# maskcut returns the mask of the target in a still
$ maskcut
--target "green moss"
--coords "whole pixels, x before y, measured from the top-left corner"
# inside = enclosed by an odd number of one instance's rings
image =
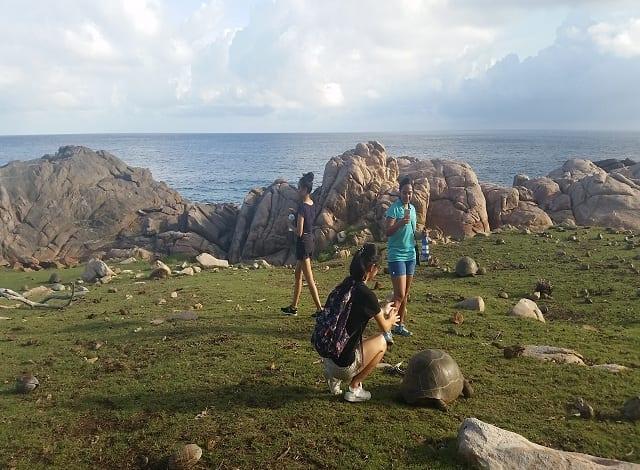
[[[406,406],[397,399],[399,379],[375,372],[365,385],[374,394],[371,402],[354,405],[329,396],[309,338],[313,326],[311,298],[305,289],[298,318],[285,318],[278,309],[289,302],[293,273],[288,269],[220,271],[139,284],[123,275],[110,286],[90,286],[90,293],[65,311],[0,310],[9,320],[0,320],[0,376],[2,380],[0,406],[0,468],[13,465],[19,468],[135,468],[141,455],[158,465],[181,443],[195,442],[204,449],[203,468],[325,467],[332,468],[454,468],[462,465],[455,456],[455,437],[461,421],[469,415],[519,433],[540,444],[640,463],[640,426],[619,419],[621,403],[640,390],[640,297],[640,276],[629,266],[639,249],[627,250],[624,235],[604,233],[604,240],[595,239],[599,230],[579,229],[570,233],[553,233],[554,239],[511,233],[471,239],[458,244],[432,246],[432,252],[446,265],[453,266],[459,257],[469,255],[488,270],[486,275],[461,279],[421,265],[413,287],[408,326],[416,335],[397,341],[385,360],[391,363],[404,361],[421,348],[443,348],[454,356],[467,377],[473,380],[476,397],[455,402],[448,413]],[[523,358],[507,360],[492,343],[497,337],[502,344],[544,344],[577,349],[589,363],[619,363],[636,369],[619,376],[587,367],[546,364]],[[550,308],[546,324],[512,318],[505,314],[520,297],[530,293],[540,277],[554,284],[553,299],[538,302]],[[322,297],[346,275],[347,262],[333,261],[316,266],[315,272]],[[465,322],[456,328],[449,322],[457,298],[481,294],[486,303],[486,314],[464,312]],[[51,272],[18,273],[0,270],[0,286],[14,288],[46,282]],[[42,386],[30,395],[12,394],[13,378],[25,369],[34,372]],[[579,395],[585,398],[599,414],[592,422],[570,416],[564,405]],[[199,320],[151,325],[150,321],[199,304],[203,304]],[[392,289],[390,279],[380,273],[381,299]],[[81,269],[60,271],[65,283],[77,278]],[[96,352],[86,345],[95,339],[106,343]],[[581,292],[586,287],[594,303],[587,304]],[[502,300],[497,294],[504,290],[511,298]],[[503,246],[494,244],[497,237],[507,241]],[[144,264],[128,268],[149,270]],[[194,419],[205,409],[205,418]],[[573,233],[579,241],[566,240]],[[98,356],[93,364],[84,359]],[[579,268],[589,262],[588,272]],[[113,285],[119,292],[107,293]]]

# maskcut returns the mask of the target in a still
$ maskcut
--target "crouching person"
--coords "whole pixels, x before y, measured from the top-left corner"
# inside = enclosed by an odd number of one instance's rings
[[[351,402],[359,402],[369,400],[372,395],[361,387],[363,382],[382,359],[388,347],[383,334],[398,322],[398,313],[391,302],[381,309],[375,294],[366,286],[366,282],[373,280],[378,272],[379,254],[375,244],[366,244],[356,252],[351,262],[349,276],[331,292],[324,308],[316,319],[316,326],[312,338],[312,343],[323,359],[325,376],[332,394],[337,395],[342,393],[342,381],[350,384],[344,395],[344,399]],[[375,319],[381,333],[367,338],[362,337],[368,323],[371,318]]]

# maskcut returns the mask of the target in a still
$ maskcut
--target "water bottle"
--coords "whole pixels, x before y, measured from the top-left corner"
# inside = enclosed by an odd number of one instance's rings
[[[430,257],[429,248],[429,239],[427,234],[426,231],[423,231],[422,245],[421,254],[422,261],[427,262],[429,261],[429,255]]]

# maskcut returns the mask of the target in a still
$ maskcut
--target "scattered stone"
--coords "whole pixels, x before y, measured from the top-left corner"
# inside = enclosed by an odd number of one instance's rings
[[[188,321],[197,320],[199,315],[194,312],[190,311],[184,311],[180,312],[174,313],[167,317],[167,321]]]
[[[66,287],[63,284],[59,283],[55,283],[51,285],[51,290],[58,292],[65,291]]]
[[[203,451],[197,444],[187,444],[169,458],[168,463],[168,470],[186,470],[191,468],[196,465],[199,460],[201,459]]]
[[[36,389],[39,385],[39,381],[33,374],[25,372],[19,376],[16,380],[16,392],[25,394],[29,393]]]
[[[528,318],[532,318],[542,322],[546,322],[543,315],[536,303],[531,300],[522,298],[512,309],[510,315],[519,317]]]
[[[631,369],[628,367],[617,364],[599,364],[597,365],[593,365],[592,368],[597,369],[603,370],[614,373],[618,373],[630,371]]]
[[[636,464],[597,457],[581,453],[561,451],[536,444],[529,441],[522,436],[486,423],[474,418],[466,418],[463,422],[458,433],[457,443],[459,456],[472,466],[487,469],[524,469],[531,470],[539,468],[560,469],[592,470],[607,469],[631,470],[638,467]]]
[[[622,414],[625,419],[632,421],[636,421],[640,420],[640,395],[629,399],[624,403],[623,408]]]
[[[117,287],[112,287],[108,289],[108,293],[117,293],[118,291]]]
[[[197,303],[195,304],[194,304],[192,308],[195,310],[202,310],[204,308],[202,303]]]
[[[50,275],[48,283],[51,284],[56,284],[61,283],[61,279],[59,274],[56,272],[55,272]]]
[[[159,325],[164,323],[166,321],[163,319],[154,319],[150,321],[150,324],[155,325]]]
[[[163,305],[167,303],[166,299],[162,298],[161,298],[157,301],[157,305]]]
[[[464,277],[473,276],[477,273],[478,269],[477,263],[471,257],[466,256],[459,259],[456,264],[455,269],[455,273],[460,277]]]
[[[534,292],[529,296],[530,300],[535,301],[540,300],[541,296],[541,293],[537,291]]]
[[[178,293],[175,291],[174,291],[170,293],[170,297],[175,299],[176,298],[178,297]]]
[[[508,299],[509,297],[508,293],[507,293],[503,291],[502,291],[498,294],[498,298],[499,297],[503,299]]]
[[[528,357],[548,362],[552,362],[560,364],[570,364],[585,365],[583,356],[574,350],[550,346],[543,346],[529,345],[524,347],[522,354],[523,357]]]
[[[130,257],[120,261],[119,265],[126,265],[134,263],[138,260],[134,257]]]
[[[105,262],[101,260],[96,258],[92,258],[87,264],[84,271],[82,275],[82,280],[86,282],[95,282],[99,281],[104,282],[112,277],[114,273]]]
[[[202,268],[199,266],[192,266],[192,268],[196,274],[200,273],[202,272]]]
[[[208,253],[202,253],[196,257],[196,261],[205,269],[216,268],[228,268],[229,264],[228,260],[224,260],[218,259],[212,255]]]
[[[195,273],[195,271],[190,267],[185,267],[187,268],[183,268],[179,273],[181,275],[193,276]]]
[[[592,419],[595,417],[595,413],[593,409],[582,397],[578,397],[572,405],[572,406],[579,414],[581,418],[586,419]]]
[[[52,293],[52,289],[49,288],[45,286],[39,286],[25,291],[22,295],[26,298],[38,297],[42,296],[46,296]]]
[[[504,239],[500,238],[498,239],[496,239],[495,244],[498,245],[506,245],[506,241]]]
[[[464,318],[462,313],[460,312],[456,312],[452,315],[451,320],[451,322],[456,325],[460,325],[464,322]]]
[[[475,297],[471,297],[464,300],[455,304],[455,307],[458,308],[468,310],[477,311],[481,313],[485,311],[485,305],[484,301],[482,297],[477,296]]]

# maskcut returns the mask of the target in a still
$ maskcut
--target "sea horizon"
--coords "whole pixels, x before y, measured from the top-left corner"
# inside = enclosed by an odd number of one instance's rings
[[[196,202],[241,202],[252,188],[267,186],[277,179],[283,178],[294,184],[303,172],[313,171],[316,177],[315,186],[321,184],[325,164],[333,157],[353,148],[360,141],[379,140],[392,157],[409,156],[424,159],[438,158],[464,161],[472,166],[480,181],[510,186],[516,174],[523,173],[533,177],[546,175],[570,158],[578,157],[596,161],[611,158],[640,160],[640,131],[510,129],[488,131],[478,129],[465,131],[345,132],[242,132],[223,133],[213,132],[46,134],[0,136],[0,165],[17,160],[29,160],[55,153],[59,147],[67,145],[83,145],[96,150],[107,150],[131,166],[149,168],[155,179],[164,181],[186,198]]]

